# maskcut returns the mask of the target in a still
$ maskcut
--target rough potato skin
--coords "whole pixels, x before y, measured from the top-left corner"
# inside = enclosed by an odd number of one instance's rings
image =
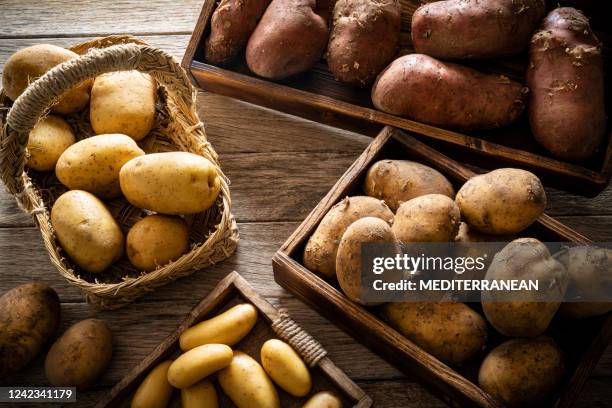
[[[471,227],[483,233],[497,235],[504,235],[517,234],[532,224],[543,212],[546,206],[547,200],[544,188],[537,176],[525,170],[509,168],[503,168],[470,178],[461,188],[457,194],[455,200],[460,209],[462,219]]]
[[[211,32],[205,43],[205,60],[213,64],[226,64],[232,61],[245,46],[249,38],[270,2],[270,0],[221,0],[218,5],[212,16],[210,26]]]
[[[545,13],[545,0],[446,0],[422,5],[413,14],[411,28],[412,39],[416,52],[442,59],[477,59],[490,58],[520,53],[527,47],[531,35]]]
[[[479,370],[478,383],[482,389],[502,402],[509,408],[519,408],[537,406],[548,398],[560,383],[564,372],[564,366],[562,352],[553,340],[545,336],[541,336],[533,339],[512,339],[503,343],[491,351],[484,360]]]
[[[451,198],[440,194],[430,194],[421,196],[402,203],[397,211],[392,228],[395,235],[399,241],[404,243],[417,242],[448,242],[453,241],[457,234],[461,220],[459,208]]]
[[[511,242],[494,256],[485,276],[485,280],[530,279],[539,280],[539,291],[527,291],[510,293],[493,291],[483,291],[481,295],[483,311],[487,319],[497,331],[506,336],[513,337],[533,337],[541,335],[548,327],[560,305],[568,285],[568,273],[564,266],[551,256],[546,246],[536,239],[530,238],[521,238]],[[516,300],[519,295],[521,300]]]
[[[14,101],[24,92],[28,85],[57,65],[78,57],[78,54],[64,48],[48,44],[38,44],[20,50],[13,54],[6,62],[3,69],[2,86],[7,96]],[[87,80],[71,89],[62,95],[51,110],[56,113],[68,114],[80,111],[89,103],[90,91],[92,84],[92,80]]]
[[[315,13],[316,0],[273,0],[268,7],[259,23],[248,41],[246,51],[246,61],[250,70],[261,77],[278,80],[303,72],[311,68],[321,59],[328,41],[327,25],[324,19]]]
[[[0,377],[4,377],[23,368],[40,352],[51,336],[57,329],[60,319],[60,306],[58,294],[47,285],[36,282],[32,282],[15,287],[4,294],[0,298]]]
[[[340,0],[335,3],[333,14],[333,25],[328,46],[327,59],[329,69],[337,80],[350,84],[364,86],[374,81],[376,77],[392,60],[397,52],[400,39],[401,17],[401,8],[398,0]]]
[[[473,129],[491,129],[505,126],[517,120],[524,110],[527,91],[521,84],[501,75],[486,74],[457,64],[443,62],[422,54],[410,54],[401,57],[392,62],[378,77],[372,88],[372,101],[376,108],[384,112],[438,126],[468,130]]]
[[[441,194],[454,199],[455,193],[452,185],[444,175],[432,168],[416,162],[405,160],[381,160],[374,163],[368,170],[363,187],[365,194],[384,200],[391,210],[396,212],[401,203],[425,194]]]
[[[355,221],[361,218],[369,216],[379,218],[391,225],[394,217],[393,213],[382,200],[364,196],[347,197],[333,206],[323,218],[315,231],[309,239],[305,247],[303,259],[304,265],[310,270],[325,278],[333,278],[336,274],[335,268],[339,242],[347,228]]]
[[[348,227],[343,235],[338,248],[336,260],[336,276],[341,289],[350,300],[365,305],[373,305],[373,303],[365,302],[361,295],[361,280],[362,268],[361,245],[364,243],[395,243],[397,244],[393,253],[385,254],[380,253],[380,257],[387,256],[391,257],[401,253],[401,249],[397,243],[396,237],[388,223],[379,218],[371,217],[365,217],[354,222]]]
[[[384,305],[383,314],[388,321],[403,335],[444,363],[456,366],[462,365],[471,357],[484,348],[487,340],[487,328],[485,320],[477,313],[463,303],[447,302],[395,302]]]
[[[539,143],[556,157],[567,160],[577,160],[584,159],[592,155],[601,147],[606,128],[606,115],[604,105],[604,76],[601,43],[592,32],[587,19],[581,12],[573,8],[566,7],[555,9],[545,18],[541,28],[532,38],[530,50],[530,62],[525,80],[531,91],[529,106],[529,118],[532,132]]]
[[[57,339],[49,351],[45,361],[45,375],[51,384],[59,387],[74,386],[79,390],[87,389],[99,378],[106,369],[112,356],[112,334],[105,322],[98,319],[86,319],[75,324],[68,328],[61,337]]]

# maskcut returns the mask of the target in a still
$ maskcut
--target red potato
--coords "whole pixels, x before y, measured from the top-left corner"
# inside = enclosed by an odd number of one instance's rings
[[[423,54],[411,54],[396,59],[378,77],[372,89],[372,99],[376,108],[384,112],[439,126],[463,129],[490,129],[505,126],[517,120],[524,110],[527,91],[521,84],[504,76],[487,74],[460,65],[442,62]]]
[[[316,0],[273,0],[267,9],[248,42],[246,50],[246,61],[250,70],[261,77],[278,80],[306,71],[311,68],[321,59],[328,41],[328,33],[326,21],[315,12],[316,6]]]
[[[329,69],[337,80],[350,84],[364,86],[374,81],[376,77],[393,59],[397,52],[400,38],[401,18],[401,8],[398,0],[338,0],[334,6],[333,19],[333,26],[328,47],[327,58]]]
[[[527,74],[527,84],[531,90],[529,105],[529,118],[532,131],[537,141],[555,156],[567,160],[578,160],[586,158],[594,154],[602,144],[606,127],[606,117],[604,103],[604,76],[600,42],[591,30],[587,18],[579,11],[573,8],[566,7],[553,10],[545,19],[540,30],[533,35],[530,51],[530,62]]]
[[[413,13],[411,29],[412,39],[416,52],[444,59],[490,58],[521,53],[528,45],[530,37],[545,13],[545,0],[445,0],[422,5]]]
[[[210,26],[210,34],[205,43],[205,60],[213,64],[225,64],[231,62],[245,46],[249,38],[270,2],[270,0],[221,0],[212,16]]]

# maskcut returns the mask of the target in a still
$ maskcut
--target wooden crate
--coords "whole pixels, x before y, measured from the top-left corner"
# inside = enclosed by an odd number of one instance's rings
[[[178,340],[181,333],[198,322],[212,317],[237,304],[247,302],[253,304],[258,310],[258,322],[249,334],[233,348],[246,352],[259,362],[259,353],[262,345],[266,340],[277,337],[270,325],[280,317],[279,311],[256,292],[240,274],[232,272],[219,283],[199,304],[195,306],[175,331],[170,335],[139,364],[134,368],[102,398],[96,403],[96,408],[115,407],[129,407],[133,394],[151,369],[164,360],[178,356],[180,352]],[[372,406],[372,399],[343,372],[332,361],[329,357],[325,356],[310,370],[313,380],[313,393],[324,390],[332,391],[342,399],[345,407],[368,408]],[[301,407],[307,399],[293,397],[277,387],[282,407]],[[228,397],[224,395],[219,385],[215,384],[219,400],[219,407],[234,407]],[[180,393],[175,390],[170,406],[180,406]]]
[[[411,342],[381,319],[377,308],[366,308],[349,300],[342,293],[336,283],[325,281],[302,265],[304,246],[324,216],[332,206],[347,196],[363,194],[361,187],[368,168],[378,159],[409,159],[431,166],[444,174],[457,188],[475,174],[464,166],[429,147],[403,132],[387,126],[352,165],[273,257],[274,276],[277,282],[368,347],[409,375],[415,374],[424,380],[438,395],[442,394],[448,402],[455,402],[464,405],[493,408],[501,405],[475,384],[479,365],[475,359],[459,370],[452,369]],[[577,399],[583,385],[612,337],[612,314],[602,317],[585,320],[571,324],[558,320],[553,321],[547,333],[556,339],[566,355],[567,374],[561,391],[549,405],[559,407],[568,407]],[[589,243],[588,239],[547,215],[542,215],[526,232],[526,236],[536,237],[543,241]],[[502,338],[492,334],[487,350],[500,343]]]
[[[606,187],[612,173],[612,143],[608,140],[597,156],[581,162],[566,162],[553,157],[534,141],[525,115],[515,124],[496,130],[464,133],[440,128],[375,110],[371,102],[370,88],[355,88],[336,81],[328,70],[325,60],[320,61],[311,71],[282,81],[275,82],[259,78],[248,70],[242,54],[235,63],[222,67],[206,63],[203,56],[204,39],[209,35],[209,21],[217,5],[217,0],[206,0],[181,64],[193,75],[199,86],[204,89],[321,122],[375,136],[385,124],[408,130],[426,139],[437,149],[458,159],[469,161],[482,167],[493,168],[508,166],[527,168],[537,174],[546,184],[585,195],[595,195]],[[527,58],[525,54],[507,59],[468,63],[483,71],[503,74],[522,81],[527,64]],[[410,36],[410,22],[412,14],[421,0],[400,0],[402,7],[402,34],[400,55],[413,52]],[[611,73],[612,61],[610,48],[612,44],[612,34],[601,19],[595,19],[594,25],[600,38],[605,44],[604,55],[607,72]],[[597,17],[607,7],[606,2],[592,2],[581,0],[577,6]],[[612,116],[612,81],[609,77],[606,86],[609,116]],[[320,0],[317,5],[328,13],[335,0]],[[572,0],[555,1],[549,4],[572,3]]]

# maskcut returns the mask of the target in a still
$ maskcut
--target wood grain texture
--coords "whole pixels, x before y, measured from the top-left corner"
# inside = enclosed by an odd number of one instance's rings
[[[115,335],[115,354],[110,368],[97,387],[78,395],[78,403],[66,406],[90,407],[179,324],[185,313],[210,291],[217,281],[233,269],[237,270],[274,305],[287,307],[295,320],[308,331],[316,335],[338,365],[374,398],[377,407],[441,407],[445,405],[412,377],[408,378],[274,283],[270,262],[272,255],[372,139],[358,134],[308,121],[222,96],[201,92],[198,96],[199,112],[204,121],[210,139],[221,156],[222,166],[233,181],[231,187],[242,238],[237,253],[226,262],[178,281],[148,295],[135,304],[113,312],[97,312],[83,302],[79,292],[60,278],[48,260],[38,233],[28,217],[20,212],[9,195],[0,186],[0,293],[33,279],[45,281],[59,292],[62,302],[62,328],[85,318],[98,316],[108,322]],[[203,0],[172,1],[168,0],[96,0],[75,1],[63,0],[1,0],[0,5],[0,68],[11,53],[22,47],[43,42],[66,46],[86,40],[98,34],[122,33],[145,34],[144,39],[153,45],[163,48],[179,59],[183,53]],[[577,230],[596,239],[612,240],[612,189],[608,188],[593,201],[550,189],[548,212]],[[606,353],[585,388],[577,407],[608,407],[612,398],[612,346]],[[45,384],[41,356],[16,378],[22,383],[33,385]],[[290,187],[296,181],[300,187]]]

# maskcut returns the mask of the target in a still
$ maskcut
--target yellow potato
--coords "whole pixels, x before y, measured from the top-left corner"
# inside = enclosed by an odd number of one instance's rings
[[[96,134],[102,134],[119,133],[127,135],[138,141],[148,135],[155,123],[156,87],[155,81],[150,75],[136,71],[120,71],[100,75],[95,79],[91,92],[90,117],[91,125]]]
[[[226,345],[220,344],[206,344],[187,351],[176,359],[171,365],[168,371],[168,380],[174,387],[182,389],[189,387],[213,373],[227,366],[231,363],[233,356],[232,349]]]
[[[561,382],[564,371],[564,366],[562,352],[553,340],[545,336],[541,336],[534,338],[508,340],[491,351],[483,361],[478,374],[478,382],[481,388],[509,408],[540,407],[548,399]]]
[[[103,271],[123,255],[124,245],[124,236],[119,226],[103,203],[91,193],[79,190],[71,190],[61,195],[54,204],[51,211],[51,222],[58,240],[61,246],[75,263],[88,272],[97,273]]]
[[[301,358],[289,344],[277,339],[270,339],[263,344],[260,354],[262,365],[267,374],[271,377],[273,381],[289,394],[298,397],[306,396],[310,392],[312,384],[312,380],[308,369]]]
[[[3,72],[2,85],[7,96],[13,101],[24,92],[27,86],[55,66],[79,56],[74,52],[54,45],[44,44],[38,44],[20,50],[13,54],[5,63]],[[89,93],[92,84],[92,80],[87,80],[71,89],[60,97],[58,103],[52,107],[52,111],[61,114],[67,114],[81,111],[89,102]]]
[[[462,219],[471,227],[483,233],[498,235],[516,234],[522,231],[533,223],[543,212],[546,206],[547,200],[545,191],[538,177],[525,170],[510,168],[503,168],[470,178],[461,188],[457,194],[455,200],[461,212]]]
[[[201,322],[187,329],[180,335],[179,342],[182,350],[186,351],[201,345],[215,343],[231,346],[237,343],[249,333],[254,326],[257,320],[257,309],[252,305],[247,303],[237,305],[226,311],[210,319]]]
[[[139,386],[134,395],[131,402],[131,408],[165,408],[170,400],[173,389],[169,383],[167,377],[167,373],[172,361],[168,360],[161,363],[151,370]]]
[[[337,396],[330,392],[326,391],[322,391],[313,395],[301,408],[342,408],[342,402]]]
[[[127,255],[131,263],[137,268],[144,271],[150,271],[177,259],[189,250],[189,230],[184,220],[177,216],[170,216],[154,214],[147,216],[140,220],[129,230],[126,240],[126,249]]]
[[[201,156],[186,152],[167,152],[150,154],[131,160],[122,167],[120,173],[120,184],[122,192],[130,203],[137,207],[154,211],[159,213],[172,215],[200,213],[206,210],[213,205],[219,193],[221,185],[219,175],[212,162]]]
[[[45,362],[45,373],[48,380],[52,385],[60,387],[74,386],[79,390],[83,390],[91,386],[102,374],[108,366],[112,355],[112,335],[108,327],[102,320],[94,319],[88,319],[79,322],[70,327],[53,345],[47,355]]]
[[[447,302],[397,302],[384,305],[383,314],[393,327],[420,347],[446,364],[455,365],[461,365],[485,346],[487,338],[487,326],[485,321],[479,314],[463,303]]]
[[[28,155],[27,166],[32,169],[39,171],[49,171],[54,169],[59,158],[66,149],[75,143],[76,140],[71,127],[63,118],[53,115],[49,115],[36,124],[30,133],[27,146]]]
[[[121,195],[121,190],[119,184],[119,172],[123,165],[133,158],[141,156],[145,154],[131,138],[122,134],[105,134],[84,139],[67,148],[60,157],[56,166],[56,175],[60,182],[72,190],[83,190],[88,191],[103,199],[112,199]]]
[[[453,241],[457,234],[461,220],[461,217],[459,209],[453,200],[444,195],[438,194],[429,194],[414,198],[401,204],[396,214],[392,228],[393,232],[399,241],[404,243],[417,242],[448,242]]]
[[[252,358],[248,355],[239,351],[235,351],[230,365],[219,372],[218,377],[219,383],[224,391],[238,408],[280,408],[280,403],[278,394],[272,382],[262,367]]]
[[[453,187],[446,177],[436,170],[423,164],[406,160],[380,160],[373,164],[368,170],[363,187],[365,194],[384,200],[391,210],[396,212],[400,205],[404,202],[426,194],[441,194],[454,199],[455,193]]]
[[[217,395],[213,385],[209,380],[203,380],[190,387],[181,390],[181,408],[218,408],[218,403]]]

